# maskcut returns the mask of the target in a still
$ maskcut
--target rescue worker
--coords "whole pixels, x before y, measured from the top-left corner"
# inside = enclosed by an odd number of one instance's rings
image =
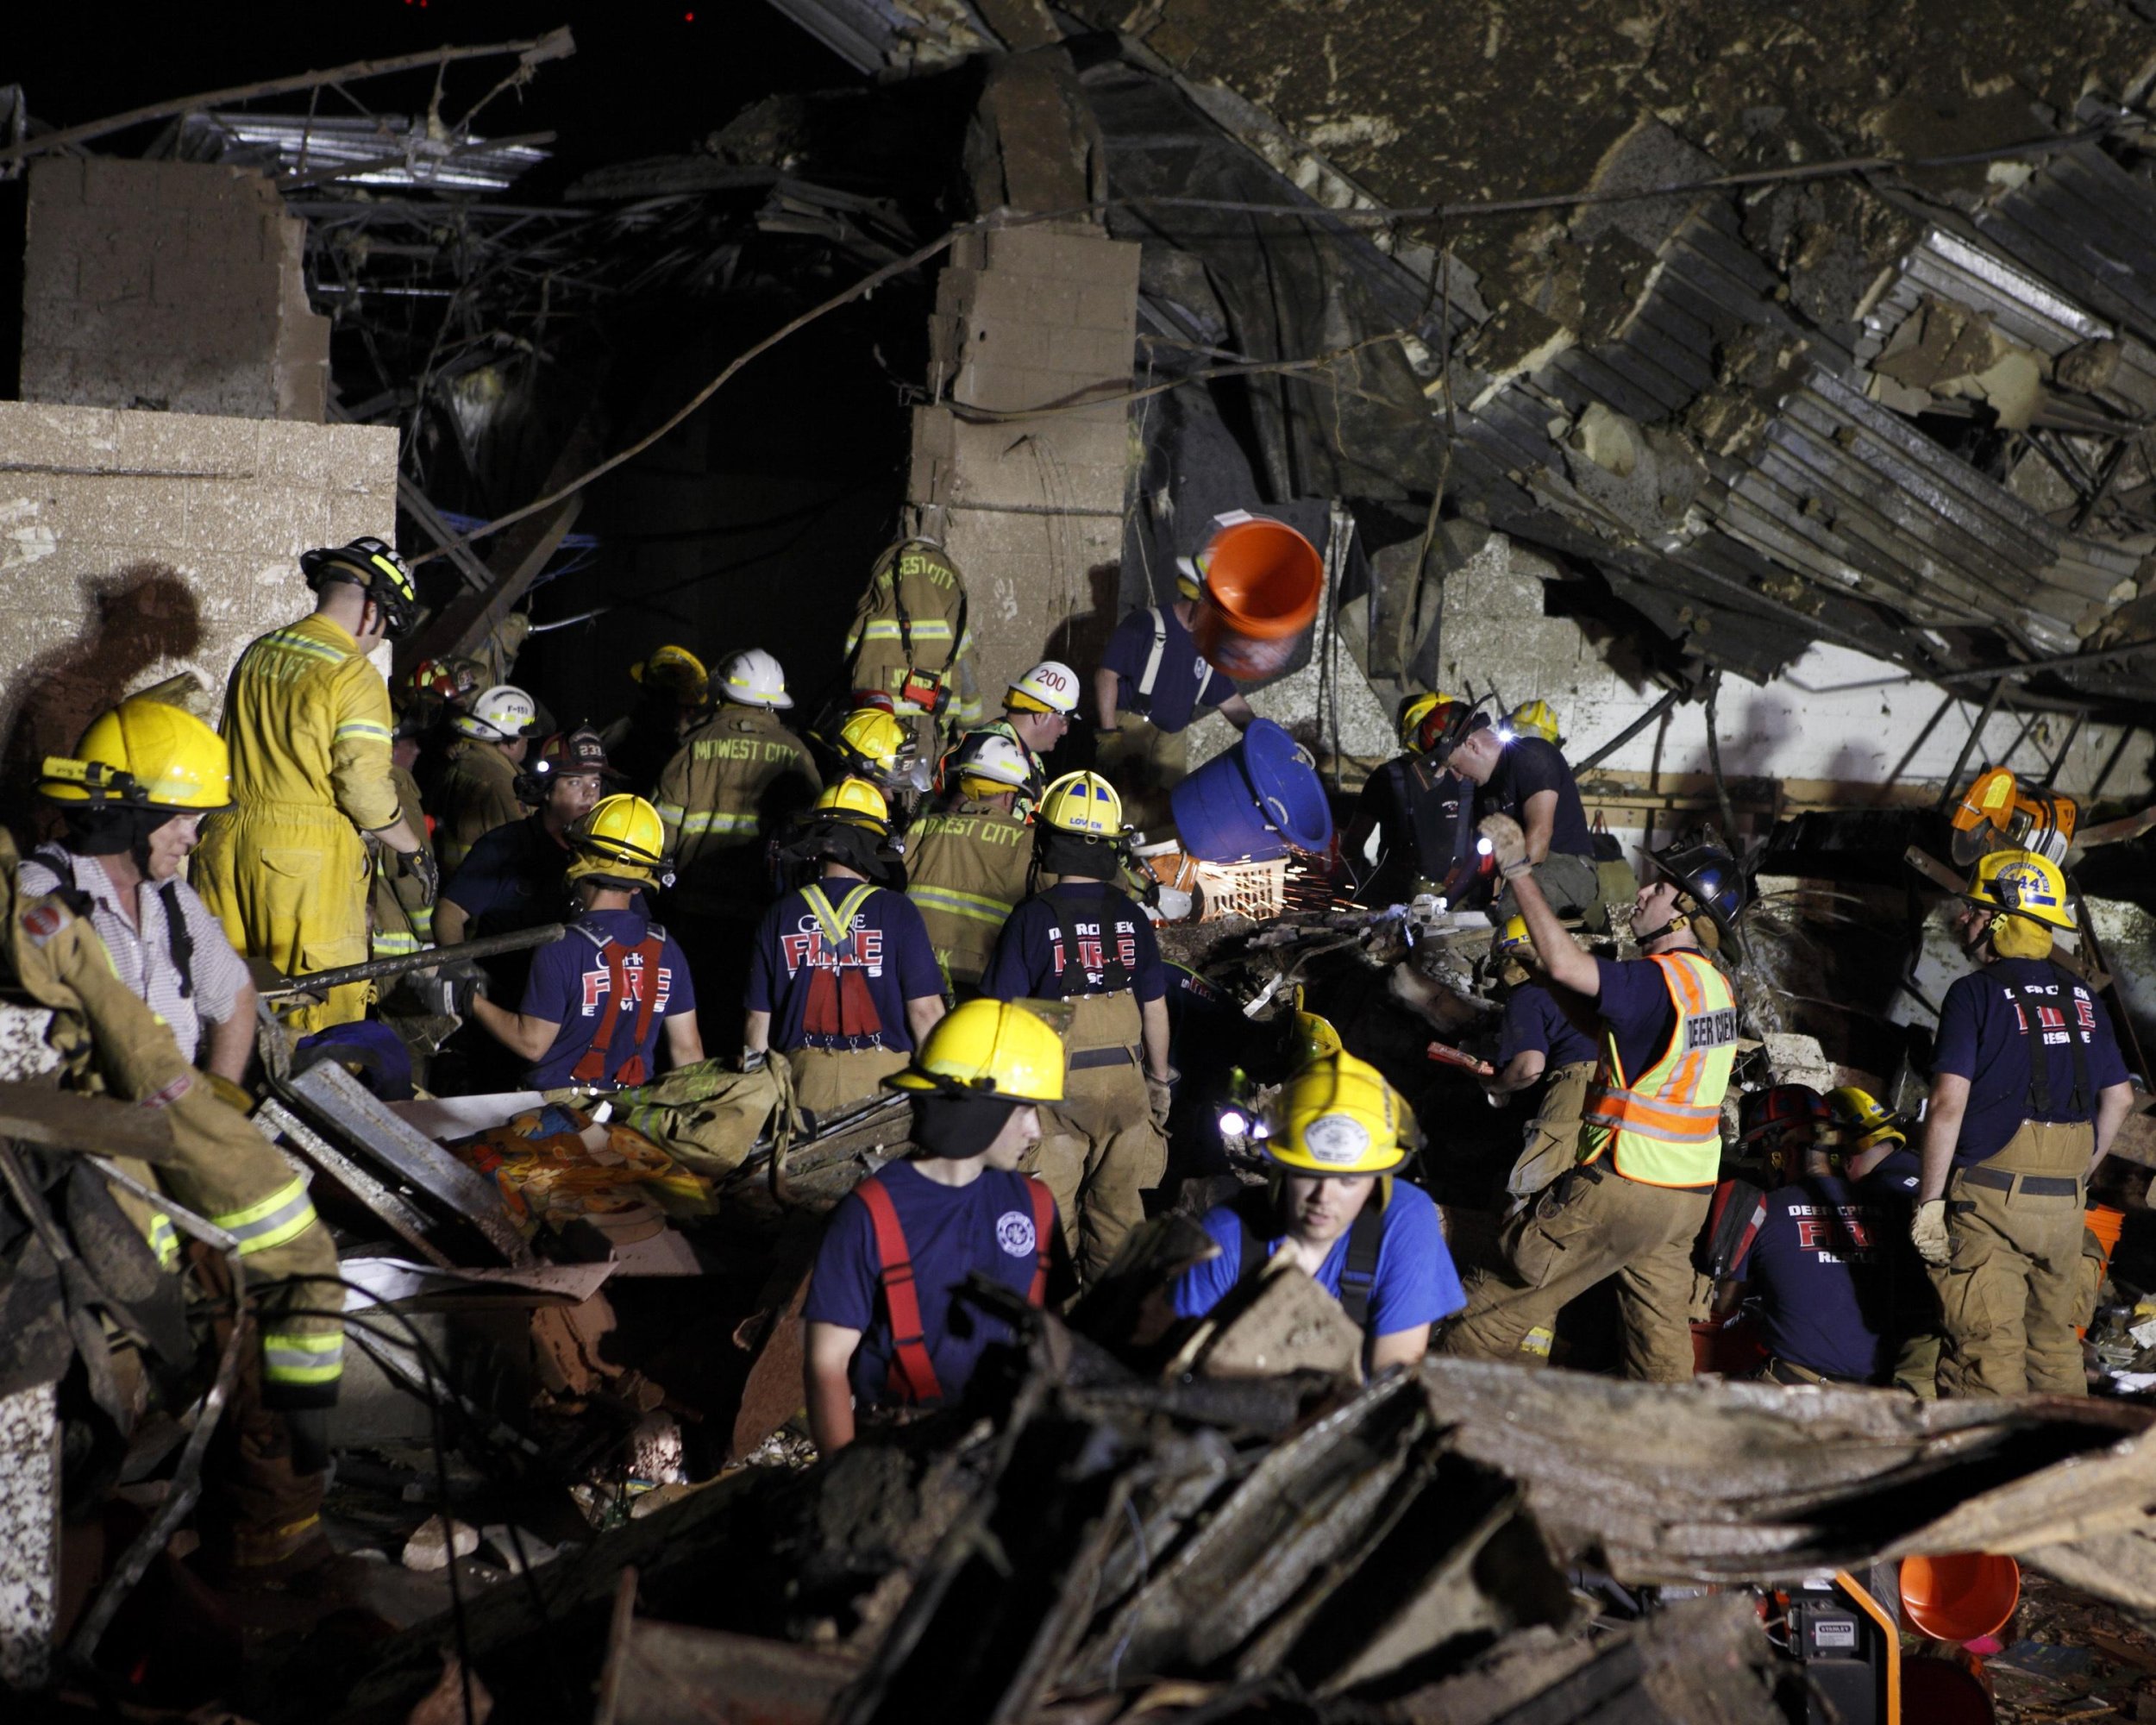
[[[959,1289],[975,1274],[1006,1286],[1037,1307],[1063,1304],[1073,1287],[1054,1199],[1044,1184],[1016,1171],[1041,1132],[1037,1109],[1061,1102],[1065,1093],[1062,1048],[1054,1031],[1022,1007],[976,1000],[939,1020],[903,1071],[884,1082],[912,1096],[912,1153],[870,1175],[830,1213],[805,1301],[805,1376],[811,1436],[826,1457],[852,1441],[861,1416],[902,1416],[959,1401],[988,1348],[1014,1339],[1006,1320],[975,1307],[954,1323]]]
[[[314,614],[257,639],[241,655],[229,681],[222,732],[230,755],[235,808],[206,822],[193,863],[194,884],[240,952],[270,961],[289,976],[358,963],[368,957],[367,905],[371,869],[366,838],[385,849],[431,903],[439,881],[434,856],[399,809],[391,768],[392,722],[385,685],[366,656],[409,627],[416,605],[411,575],[391,546],[366,537],[344,547],[305,552],[300,567],[318,596]],[[360,982],[331,989],[324,1001],[286,1013],[285,1023],[304,1033],[364,1017],[372,985]]]
[[[853,776],[866,779],[884,794],[894,828],[901,831],[910,823],[916,808],[931,787],[931,763],[920,756],[912,736],[893,713],[877,704],[856,707],[843,720],[830,747],[838,766],[833,778]]]
[[[987,733],[1007,737],[1025,751],[1033,781],[1047,783],[1046,759],[1067,734],[1077,701],[1079,685],[1075,672],[1058,661],[1041,661],[1011,684],[1006,691],[1000,718],[981,728]]]
[[[917,535],[890,545],[877,559],[843,643],[848,682],[856,706],[873,697],[887,697],[924,761],[937,758],[947,737],[960,736],[981,722],[981,703],[975,672],[975,644],[968,624],[967,593],[961,572],[939,542]]]
[[[47,757],[38,789],[64,814],[64,837],[34,850],[19,867],[20,890],[29,898],[64,893],[89,918],[124,985],[148,1005],[170,1031],[183,1058],[236,1084],[243,1076],[255,1044],[257,990],[224,931],[181,875],[204,816],[230,806],[229,752],[210,726],[182,709],[137,697],[95,719],[70,757]]]
[[[1366,780],[1342,841],[1342,854],[1359,878],[1355,898],[1370,906],[1405,902],[1424,892],[1455,900],[1474,879],[1478,857],[1472,831],[1473,787],[1447,765],[1452,745],[1479,715],[1454,696],[1439,693],[1420,696],[1401,713],[1401,752]],[[1368,844],[1374,834],[1380,846],[1375,864],[1365,862]]]
[[[1849,1384],[1883,1386],[1893,1382],[1908,1314],[1900,1310],[1915,1258],[1885,1196],[1846,1176],[1844,1151],[1833,1132],[1821,1130],[1831,1119],[1825,1100],[1804,1086],[1783,1086],[1754,1095],[1765,1097],[1801,1091],[1801,1115],[1776,1114],[1786,1126],[1783,1176],[1764,1193],[1752,1193],[1724,1262],[1715,1264],[1720,1309],[1733,1310],[1740,1298],[1752,1308],[1770,1356],[1759,1376],[1792,1388]]]
[[[1587,1092],[1598,1060],[1593,1035],[1578,1020],[1592,1025],[1592,1012],[1569,993],[1563,1001],[1537,969],[1533,945],[1524,919],[1515,915],[1502,926],[1494,944],[1506,959],[1505,979],[1508,983],[1493,1075],[1481,1081],[1485,1092],[1497,1102],[1540,1083],[1543,1087],[1538,1111],[1526,1126],[1524,1148],[1508,1176],[1506,1191],[1514,1210],[1562,1176],[1576,1161]]]
[[[1528,857],[1542,894],[1561,917],[1583,917],[1600,909],[1593,837],[1570,767],[1554,744],[1539,737],[1484,724],[1468,728],[1451,750],[1448,764],[1477,787],[1474,804],[1477,817],[1502,812],[1519,823],[1526,835]],[[1508,887],[1498,894],[1492,917],[1506,919],[1517,913],[1516,896]]]
[[[221,1076],[194,1071],[153,1007],[129,988],[90,918],[77,915],[66,892],[37,898],[22,890],[12,844],[0,833],[0,888],[8,897],[5,963],[16,983],[56,1015],[48,1038],[64,1057],[66,1084],[160,1110],[172,1132],[172,1158],[156,1166],[122,1165],[233,1237],[247,1276],[245,1322],[254,1338],[241,1352],[240,1376],[205,1454],[197,1524],[200,1563],[222,1581],[266,1582],[332,1555],[319,1520],[329,1464],[328,1412],[336,1400],[342,1373],[342,1294],[335,1248],[310,1202],[307,1180],[242,1115],[251,1099]],[[122,1190],[114,1194],[168,1270],[179,1264],[179,1241],[170,1218]],[[201,779],[203,793],[221,801],[224,789],[213,770]]]
[[[977,731],[962,744],[951,765],[953,793],[945,806],[919,816],[906,835],[907,895],[920,912],[949,992],[961,1000],[975,995],[997,937],[1018,901],[1025,896],[1033,846],[1029,823],[1013,805],[1031,783],[1030,768],[1018,746],[1000,735]]]
[[[1432,1325],[1458,1311],[1465,1302],[1434,1202],[1422,1189],[1395,1177],[1408,1158],[1398,1099],[1380,1073],[1351,1054],[1337,1052],[1307,1063],[1286,1083],[1263,1149],[1275,1166],[1264,1187],[1252,1187],[1204,1214],[1200,1224],[1219,1251],[1182,1272],[1170,1297],[1179,1317],[1203,1317],[1237,1287],[1257,1278],[1275,1257],[1287,1257],[1333,1296],[1367,1337],[1364,1364],[1372,1375],[1396,1365],[1411,1365],[1426,1353]]]
[[[1884,1207],[1890,1214],[1889,1231],[1896,1258],[1903,1273],[1898,1286],[1896,1314],[1898,1348],[1893,1380],[1897,1387],[1924,1400],[1937,1399],[1941,1336],[1938,1294],[1908,1237],[1921,1182],[1921,1161],[1908,1143],[1901,1119],[1861,1088],[1845,1085],[1827,1093],[1827,1101],[1841,1149],[1846,1176],[1866,1198]],[[2090,1238],[2084,1233],[2082,1313],[2092,1313],[2087,1275]]]
[[[650,804],[634,795],[618,794],[600,800],[571,830],[567,879],[580,911],[563,938],[535,951],[517,1009],[512,1013],[477,991],[456,1003],[499,1042],[528,1062],[526,1085],[542,1093],[599,1093],[643,1084],[656,1076],[656,1053],[661,1025],[670,1064],[682,1067],[704,1059],[693,977],[678,944],[635,905],[639,895],[664,885],[669,868],[661,850],[662,826]]]
[[[604,747],[626,786],[639,795],[652,796],[662,773],[709,700],[709,674],[702,661],[686,647],[670,643],[659,646],[648,658],[630,667],[630,676],[638,686],[638,696],[630,712],[604,727],[600,733]]]
[[[817,1114],[832,1113],[873,1097],[883,1080],[903,1068],[944,1011],[942,978],[921,913],[902,894],[875,884],[888,869],[882,850],[891,835],[887,806],[880,792],[866,781],[849,777],[825,792],[788,851],[818,866],[818,878],[784,897],[764,915],[752,947],[744,1031],[744,1067],[751,1069],[769,1049],[787,1056],[799,1106]]]
[[[1066,1001],[1073,1013],[1064,1039],[1069,1076],[1065,1100],[1051,1114],[1032,1166],[1055,1193],[1081,1284],[1089,1285],[1105,1271],[1128,1232],[1144,1219],[1143,1193],[1158,1185],[1166,1168],[1164,1127],[1173,1097],[1166,980],[1151,923],[1122,888],[1121,806],[1116,790],[1097,774],[1078,771],[1050,784],[1036,817],[1036,890],[1015,909],[997,939],[981,986],[984,995],[1006,1001],[1025,998]]]
[[[403,763],[421,789],[423,806],[434,789],[446,765],[447,754],[456,740],[449,723],[455,714],[469,710],[473,701],[490,685],[486,666],[478,659],[462,655],[422,660],[392,686],[392,704],[402,724],[408,721],[417,746]]]
[[[1602,1032],[1598,1070],[1589,1088],[1578,1162],[1500,1235],[1501,1264],[1470,1276],[1467,1309],[1443,1339],[1448,1353],[1512,1360],[1532,1330],[1551,1323],[1571,1298],[1614,1275],[1617,1279],[1625,1375],[1653,1381],[1682,1381],[1691,1377],[1692,1245],[1705,1220],[1721,1163],[1720,1112],[1735,1057],[1739,1015],[1729,983],[1705,949],[1730,936],[1746,897],[1736,861],[1712,836],[1653,855],[1658,876],[1639,891],[1631,925],[1644,957],[1629,962],[1592,957],[1571,941],[1536,881],[1519,823],[1500,813],[1480,823],[1502,876],[1513,886],[1541,963],[1551,982],[1593,1002]]]
[[[618,788],[619,776],[610,765],[599,732],[587,726],[547,737],[520,777],[517,795],[533,812],[483,835],[444,886],[436,912],[438,941],[444,947],[531,928],[560,919],[567,900],[566,873],[574,856],[570,834],[610,788]],[[504,999],[520,999],[531,960],[528,951],[484,961],[492,990]]]
[[[1199,655],[1190,628],[1200,587],[1194,565],[1179,568],[1176,599],[1168,605],[1132,610],[1120,620],[1110,637],[1094,675],[1097,735],[1096,757],[1101,770],[1129,783],[1136,794],[1156,800],[1185,775],[1188,766],[1187,729],[1206,712],[1216,709],[1240,731],[1256,716],[1233,683]]]
[[[378,847],[373,853],[373,866],[368,909],[371,957],[402,957],[423,949],[432,942],[435,902],[424,890],[421,877],[389,865]],[[403,705],[397,709],[392,733],[391,775],[402,818],[432,857],[431,828],[424,812],[423,795],[415,774],[424,739],[439,712],[440,704],[408,692]]]
[[[451,745],[445,768],[431,794],[430,806],[436,819],[436,848],[445,870],[459,869],[478,839],[499,826],[522,819],[525,810],[517,793],[519,772],[537,726],[537,707],[530,693],[506,684],[489,687],[474,699],[468,711],[455,712],[449,723],[458,739]]]
[[[1978,968],[1952,983],[1942,1002],[1921,1152],[1920,1191],[1910,1235],[1940,1294],[1945,1338],[1938,1384],[1945,1396],[2087,1393],[2081,1353],[2074,1328],[2087,1184],[2132,1106],[2133,1090],[2104,1007],[2091,988],[2051,959],[2054,931],[2075,928],[2059,866],[2034,852],[2008,850],[1982,857],[1956,928]]]

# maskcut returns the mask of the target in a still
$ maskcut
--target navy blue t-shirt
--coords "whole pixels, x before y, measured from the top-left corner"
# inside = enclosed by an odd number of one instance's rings
[[[1595,1043],[1568,1018],[1548,985],[1532,979],[1515,987],[1506,1000],[1499,1045],[1494,1062],[1501,1070],[1522,1051],[1540,1051],[1545,1057],[1546,1072],[1563,1065],[1594,1061],[1599,1057]]]
[[[1875,1194],[1904,1203],[1914,1203],[1921,1185],[1921,1158],[1916,1151],[1903,1145],[1890,1151],[1857,1182],[1858,1191],[1868,1196]]]
[[[1881,1383],[1891,1379],[1896,1351],[1895,1304],[1902,1278],[1897,1258],[1906,1222],[1892,1203],[1834,1176],[1808,1176],[1764,1195],[1758,1233],[1736,1256],[1729,1274],[1750,1283],[1757,1300],[1763,1339],[1775,1356],[1824,1376]]]
[[[2105,1007],[2087,986],[2047,960],[2000,959],[1953,982],[1942,1003],[1933,1070],[1970,1080],[1970,1098],[1954,1157],[1955,1166],[1980,1163],[2002,1149],[2025,1119],[2068,1123],[2094,1120],[2098,1091],[2128,1079]],[[2042,1022],[2049,1086],[2049,1106],[2040,1113],[2032,1110],[2029,1099],[2030,1049],[2016,988],[2029,989]],[[2075,1074],[2069,1035],[2078,1036],[2084,1046],[2088,1076],[2080,1110],[2072,1108]]]
[[[1370,776],[1360,794],[1351,828],[1357,831],[1374,825],[1379,836],[1380,857],[1372,875],[1357,888],[1357,900],[1372,905],[1404,901],[1418,878],[1427,878],[1446,891],[1457,891],[1473,874],[1477,862],[1473,830],[1474,788],[1469,781],[1447,770],[1432,768],[1420,757],[1404,754],[1391,760]],[[1363,865],[1359,854],[1349,860],[1359,869]]]
[[[954,1189],[929,1179],[906,1161],[884,1167],[877,1176],[892,1197],[913,1270],[926,1348],[945,1401],[959,1399],[987,1347],[1012,1339],[1008,1324],[971,1306],[955,1311],[954,1291],[977,1270],[1024,1295],[1036,1274],[1037,1247],[1027,1176],[986,1168],[972,1183]],[[850,1193],[830,1215],[803,1309],[805,1319],[863,1333],[849,1373],[859,1406],[900,1401],[887,1390],[894,1352],[873,1222],[864,1199]],[[1048,1304],[1055,1305],[1069,1295],[1072,1278],[1058,1224],[1051,1221]]]
[[[1238,693],[1234,684],[1199,656],[1190,630],[1177,618],[1172,605],[1157,608],[1166,637],[1150,698],[1140,695],[1138,689],[1156,641],[1156,612],[1149,609],[1132,612],[1122,618],[1112,633],[1100,663],[1119,675],[1119,710],[1147,714],[1160,731],[1176,733],[1188,727],[1200,711],[1213,708]]]
[[[1366,1331],[1374,1339],[1439,1320],[1464,1308],[1465,1295],[1445,1239],[1436,1205],[1422,1189],[1396,1180],[1382,1218]],[[1173,1308],[1180,1317],[1200,1317],[1210,1312],[1237,1284],[1241,1276],[1242,1221],[1233,1203],[1215,1207],[1202,1218],[1201,1226],[1220,1249],[1218,1255],[1188,1267],[1177,1280],[1172,1293]],[[1341,1233],[1316,1277],[1321,1288],[1338,1299],[1352,1229]],[[1284,1235],[1272,1241],[1269,1256],[1278,1251]],[[1368,1202],[1377,1202],[1378,1190],[1373,1187]]]
[[[1676,1028],[1677,1013],[1661,968],[1650,959],[1617,960],[1596,958],[1601,984],[1595,1005],[1597,1015],[1613,1032],[1626,1081],[1634,1081],[1664,1051]]]
[[[549,1051],[528,1070],[527,1082],[533,1089],[562,1088],[575,1081],[573,1070],[596,1036],[611,990],[611,969],[599,945],[580,931],[594,929],[630,950],[642,944],[651,925],[633,910],[604,910],[586,913],[561,939],[536,950],[519,1007],[523,1014],[561,1026]],[[694,990],[686,958],[670,935],[664,938],[655,967],[648,967],[631,951],[623,960],[632,998],[621,1003],[613,1030],[602,1082],[611,1082],[632,1054],[641,1055],[647,1076],[655,1072],[655,1054],[664,1018],[695,1011]],[[655,988],[649,1032],[640,1045],[634,1036],[637,1014],[645,988]]]
[[[1106,882],[1063,881],[1021,902],[1002,928],[981,981],[983,994],[1001,1000],[1031,998],[1050,1000],[1112,991],[1107,965],[1118,967],[1141,1004],[1163,999],[1167,987],[1156,938],[1149,919],[1125,892]]]
[[[1525,806],[1531,797],[1545,790],[1557,793],[1549,853],[1593,858],[1593,838],[1571,769],[1557,746],[1538,737],[1522,735],[1506,745],[1489,784],[1480,788],[1476,800],[1477,818],[1495,812],[1508,813],[1526,825]]]
[[[920,911],[901,893],[874,887],[863,894],[836,939],[805,888],[788,894],[763,916],[752,951],[746,1002],[748,1010],[771,1013],[769,1046],[786,1052],[799,1049],[912,1051],[914,1045],[905,1010],[909,1000],[943,994],[944,984]],[[831,878],[816,883],[818,895],[834,919],[864,882]]]

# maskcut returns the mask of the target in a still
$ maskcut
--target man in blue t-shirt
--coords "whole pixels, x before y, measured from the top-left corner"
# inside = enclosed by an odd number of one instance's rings
[[[2133,1105],[2133,1089],[2103,1006],[2089,986],[2051,959],[2053,929],[2073,929],[2063,873],[2047,857],[2012,850],[1983,857],[1957,929],[1979,968],[1951,985],[1941,1005],[1911,1238],[1929,1266],[1941,1302],[1946,1339],[1939,1371],[1941,1395],[2086,1394],[2086,1381],[2075,1325],[2087,1182]]]
[[[1071,1010],[1064,1042],[1070,1070],[1067,1102],[1055,1110],[1032,1167],[1056,1193],[1082,1284],[1088,1285],[1106,1270],[1130,1229],[1144,1219],[1144,1193],[1157,1185],[1166,1170],[1165,1126],[1172,1101],[1166,980],[1151,923],[1119,884],[1123,866],[1121,801],[1113,787],[1095,773],[1067,774],[1047,788],[1036,815],[1035,867],[1041,888],[1016,908],[1000,933],[981,985],[985,997],[1007,1000],[1026,998],[1065,1001]]]
[[[1503,924],[1493,943],[1505,960],[1504,980],[1511,986],[1505,1000],[1495,1073],[1481,1082],[1495,1102],[1541,1082],[1543,1087],[1539,1107],[1526,1128],[1525,1145],[1508,1177],[1506,1189],[1514,1211],[1558,1178],[1576,1159],[1587,1088],[1598,1057],[1590,1027],[1595,1024],[1591,1006],[1566,991],[1564,1002],[1539,969],[1525,919],[1516,916]]]
[[[854,1440],[859,1412],[929,1409],[960,1400],[987,1349],[1013,1339],[1004,1317],[961,1302],[960,1289],[970,1276],[985,1276],[1039,1306],[1062,1304],[1074,1287],[1053,1198],[1043,1184],[1015,1170],[1041,1132],[1037,1110],[1063,1100],[1063,1056],[1056,1034],[1025,1008],[983,1000],[967,1002],[937,1023],[904,1071],[886,1082],[912,1095],[912,1153],[868,1178],[831,1212],[805,1299],[805,1375],[811,1433],[826,1456]]]
[[[865,780],[849,777],[824,792],[787,854],[820,864],[818,878],[780,900],[763,916],[751,950],[743,1057],[752,1066],[773,1048],[787,1057],[799,1107],[828,1116],[875,1096],[883,1080],[905,1068],[913,1050],[944,1013],[943,978],[921,913],[903,894],[873,883],[887,868],[882,849],[891,835],[887,806],[880,790]]]
[[[468,1001],[469,1012],[496,1040],[529,1063],[524,1082],[533,1089],[603,1092],[644,1083],[655,1075],[657,1040],[663,1025],[668,1057],[679,1067],[704,1058],[689,968],[676,942],[633,906],[638,894],[672,879],[661,850],[664,834],[655,809],[639,797],[618,795],[604,799],[571,829],[567,881],[582,910],[561,939],[536,952],[517,1011],[511,1013],[479,993]]]
[[[1215,708],[1240,731],[1256,716],[1235,685],[1199,655],[1190,627],[1200,588],[1194,567],[1178,574],[1178,596],[1170,605],[1136,610],[1125,615],[1112,631],[1094,676],[1099,768],[1117,780],[1133,800],[1156,796],[1182,779],[1188,767],[1185,732],[1195,719]]]
[[[1424,1191],[1393,1176],[1407,1159],[1395,1093],[1374,1068],[1342,1051],[1312,1061],[1290,1078],[1280,1100],[1275,1130],[1262,1142],[1278,1170],[1266,1188],[1254,1188],[1207,1213],[1200,1223],[1219,1251],[1186,1270],[1175,1284],[1171,1303],[1180,1317],[1204,1317],[1236,1289],[1283,1259],[1312,1276],[1340,1302],[1366,1336],[1365,1361],[1371,1373],[1414,1363],[1426,1352],[1432,1327],[1465,1304],[1435,1206]]]
[[[1476,786],[1476,817],[1502,812],[1519,823],[1526,836],[1528,861],[1542,893],[1561,916],[1583,916],[1602,925],[1593,839],[1571,768],[1556,746],[1536,735],[1515,735],[1504,729],[1483,725],[1466,734],[1450,755],[1450,767]],[[1518,913],[1517,895],[1507,884],[1499,893],[1491,914],[1501,919]]]

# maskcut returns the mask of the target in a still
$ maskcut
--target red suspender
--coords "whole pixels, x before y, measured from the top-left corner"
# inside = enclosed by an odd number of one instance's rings
[[[580,1082],[599,1082],[606,1079],[606,1063],[622,1002],[628,991],[624,947],[610,939],[602,950],[610,976],[608,997],[592,1042],[571,1074]],[[615,1076],[617,1082],[628,1088],[643,1083],[649,1075],[641,1052],[649,1032],[659,988],[658,964],[664,948],[660,941],[649,937],[633,950],[641,963],[642,987],[636,1007],[634,1051]]]
[[[925,1344],[918,1293],[906,1241],[893,1201],[879,1178],[872,1176],[856,1188],[870,1214],[880,1261],[879,1270],[891,1324],[894,1351],[887,1386],[906,1402],[918,1405],[940,1402],[943,1394]]]
[[[1050,1237],[1056,1223],[1054,1198],[1049,1188],[1039,1179],[1028,1176],[1026,1182],[1032,1211],[1036,1239],[1036,1268],[1027,1296],[1029,1303],[1037,1308],[1044,1305],[1050,1261]]]

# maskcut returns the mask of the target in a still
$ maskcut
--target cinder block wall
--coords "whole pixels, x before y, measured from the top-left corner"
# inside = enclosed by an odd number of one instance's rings
[[[312,608],[296,558],[306,548],[395,532],[397,436],[394,428],[326,425],[0,402],[0,589],[7,621],[0,634],[0,811],[17,824],[43,756],[71,748],[92,715],[124,695],[189,670],[205,687],[196,710],[214,718],[229,669],[249,639]]]
[[[31,167],[26,242],[22,387],[25,400],[321,423],[325,417],[330,323],[310,309],[302,267],[305,223],[287,214],[275,185],[260,172],[200,163],[46,158]]]
[[[1005,420],[974,422],[942,403],[916,409],[908,497],[965,573],[985,693],[992,710],[1007,682],[1046,653],[1066,658],[1087,674],[1117,618],[1129,449],[1129,404],[1119,399]],[[962,238],[941,278],[931,331],[931,390],[961,409],[1011,410],[1059,402],[1095,386],[1117,395],[1128,389],[1134,354],[1139,246],[1107,238],[1097,227],[1044,224]]]

